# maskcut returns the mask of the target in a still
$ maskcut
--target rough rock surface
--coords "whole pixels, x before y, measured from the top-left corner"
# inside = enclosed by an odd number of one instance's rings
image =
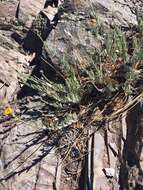
[[[96,189],[104,189],[108,190],[113,189],[117,190],[120,189],[137,189],[141,190],[143,187],[143,179],[142,172],[143,164],[141,160],[143,159],[142,140],[142,131],[143,127],[142,122],[142,108],[138,105],[130,111],[125,117],[121,117],[120,119],[116,119],[111,122],[110,121],[106,127],[106,130],[101,131],[93,135],[89,142],[89,151],[94,148],[92,155],[93,161],[90,154],[88,156],[88,171],[90,176],[92,172],[93,179],[89,183],[91,188]],[[95,144],[92,147],[91,144]]]
[[[0,4],[0,53],[0,105],[3,105],[9,101],[13,99],[18,86],[17,85],[17,70],[21,71],[23,67],[22,63],[26,64],[25,55],[20,52],[19,49],[19,44],[15,42],[15,40],[11,37],[14,32],[14,28],[13,23],[15,22],[15,18],[18,2],[16,1],[5,2],[5,1]]]
[[[0,17],[5,17],[6,18],[10,17],[11,18],[16,16],[16,13],[18,4],[18,0],[14,0],[10,1],[2,1],[0,4]]]
[[[27,27],[30,27],[32,23],[32,22],[37,15],[44,7],[46,1],[44,0],[20,0],[18,8],[18,15],[17,13],[18,20],[19,20],[24,23]]]
[[[55,156],[54,151],[50,145],[48,147],[48,136],[46,130],[40,128],[41,125],[39,123],[35,124],[29,122],[26,124],[22,124],[17,126],[13,123],[5,124],[5,126],[1,126],[0,135],[1,141],[1,145],[0,173],[1,179],[5,180],[1,181],[0,188],[2,190],[9,190],[7,189],[16,190],[20,189],[24,190],[29,189],[29,190],[34,188],[38,190],[52,190],[54,187],[55,178],[57,173],[60,168],[60,166],[57,171],[58,160]]]
[[[95,49],[100,50],[101,42],[94,38],[91,28],[96,24],[96,20],[91,19],[90,15],[92,6],[93,11],[107,24],[116,23],[125,27],[136,24],[136,17],[135,15],[136,7],[141,8],[143,3],[142,1],[126,0],[116,0],[118,1],[108,0],[103,1],[95,0],[70,0],[65,3],[65,13],[61,15],[61,18],[56,15],[58,10],[54,7],[50,7],[50,13],[44,7],[46,1],[32,0],[10,0],[0,2],[0,94],[0,106],[7,105],[8,102],[14,99],[18,88],[18,82],[16,70],[23,71],[25,66],[29,66],[29,59],[32,59],[32,55],[28,55],[21,50],[24,45],[26,50],[35,53],[33,62],[39,64],[35,66],[39,70],[47,70],[47,64],[42,60],[47,58],[46,50],[52,62],[58,63],[59,58],[64,54],[68,54],[72,56],[71,62],[76,61],[82,65],[87,64],[90,58],[88,55]],[[46,130],[40,128],[41,124],[37,122],[34,124],[40,126],[37,128],[30,123],[22,124],[17,126],[13,123],[6,123],[0,130],[0,178],[3,179],[0,184],[0,190],[48,190],[55,190],[55,177],[56,179],[57,190],[59,186],[60,168],[57,172],[58,159],[54,154],[54,150],[50,151],[50,147],[47,141],[48,136]],[[94,161],[88,165],[89,175],[91,179],[90,184],[92,188],[97,190],[124,189],[143,189],[142,175],[143,166],[142,163],[143,158],[142,149],[142,112],[139,105],[128,113],[126,119],[119,119],[110,124],[100,133],[96,133],[92,139],[94,146],[94,151],[92,155]],[[38,26],[37,21],[40,14],[46,20],[44,27],[41,23]],[[74,186],[61,184],[60,189],[69,189],[74,190]],[[36,48],[38,43],[38,50],[32,47],[30,41]],[[40,42],[38,33],[44,42]],[[21,21],[26,27],[26,28],[18,22]],[[46,29],[46,37],[43,36]],[[91,177],[91,172],[95,175]],[[86,185],[80,189],[86,188]]]

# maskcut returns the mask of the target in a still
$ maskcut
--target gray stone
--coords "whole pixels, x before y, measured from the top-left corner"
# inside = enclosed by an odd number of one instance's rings
[[[30,27],[33,21],[37,15],[44,7],[46,1],[44,0],[20,0],[18,14],[18,19],[22,22],[28,27]]]

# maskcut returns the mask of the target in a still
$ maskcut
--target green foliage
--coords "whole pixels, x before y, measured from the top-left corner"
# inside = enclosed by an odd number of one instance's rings
[[[65,57],[63,55],[63,59],[62,57],[61,62],[62,66],[63,64],[64,70],[66,73],[65,86],[67,93],[67,101],[74,103],[79,103],[83,92],[83,90],[80,84],[80,82],[76,75],[76,69],[72,65],[68,63]]]
[[[137,12],[137,16],[138,26],[137,26],[141,36],[143,37],[143,15],[139,15],[141,14],[138,12]]]
[[[42,78],[38,78],[34,76],[30,77],[28,82],[27,85],[36,90],[38,90],[39,94],[43,97],[46,96],[50,98],[51,98],[52,101],[50,101],[47,103],[56,107],[61,107],[64,105],[74,104],[78,104],[80,101],[82,96],[83,90],[80,84],[80,81],[77,79],[74,67],[68,63],[64,56],[60,61],[65,72],[65,82],[63,83],[57,83],[49,79],[43,75],[43,77]]]
[[[128,60],[128,56],[127,51],[128,53],[126,38],[125,39],[125,34],[120,30],[121,29],[115,26],[114,29],[112,29],[110,33],[106,35],[106,37],[105,41],[107,53],[111,58],[113,61],[114,62],[116,61],[118,57],[122,57],[126,62]]]

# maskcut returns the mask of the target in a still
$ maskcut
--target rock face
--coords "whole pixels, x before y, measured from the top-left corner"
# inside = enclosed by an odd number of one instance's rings
[[[7,17],[11,18],[16,16],[16,13],[18,4],[18,0],[13,0],[11,1],[2,1],[0,4],[0,17],[9,18]]]
[[[41,128],[37,128],[38,122],[35,126],[31,123],[24,125],[24,124],[17,126],[13,123],[8,124],[1,126],[0,134],[1,140],[1,151],[0,168],[1,174],[0,181],[1,179],[0,189],[3,190],[9,190],[7,189],[16,190],[20,189],[25,190],[29,190],[34,188],[38,190],[51,190],[59,184],[57,179],[55,183],[56,175],[59,173],[60,167],[57,168],[59,162],[57,158],[54,153],[51,146],[47,146],[48,140],[46,129],[41,130]]]
[[[128,0],[127,1],[117,0],[118,1],[110,0],[105,1],[103,0],[102,2],[99,0],[92,0],[92,1],[95,6],[95,8],[100,17],[108,22],[114,22],[118,24],[121,24],[127,26],[129,24],[136,24],[136,18],[135,14],[136,2]]]
[[[30,27],[32,23],[32,22],[37,15],[44,7],[46,1],[44,0],[20,0],[19,3],[18,9],[18,13],[17,15],[18,19],[22,22],[28,27]]]
[[[92,18],[94,14],[99,17],[108,29],[108,25],[112,25],[114,22],[123,27],[128,27],[137,23],[135,12],[136,12],[136,7],[140,9],[143,5],[142,1],[126,0],[116,0],[118,1],[108,0],[103,1],[97,0],[77,0],[59,1],[59,5],[63,2],[64,13],[57,9],[57,1],[31,0],[9,0],[0,2],[0,98],[0,105],[4,106],[15,99],[19,87],[17,70],[20,72],[25,71],[25,67],[29,67],[29,59],[36,65],[34,69],[40,73],[41,70],[49,74],[49,67],[47,63],[59,65],[59,60],[65,55],[70,55],[70,62],[76,62],[84,67],[90,60],[90,54],[96,49],[100,51],[100,47],[102,43],[102,39],[98,40],[96,39],[92,29],[97,23],[96,18]],[[90,179],[89,184],[92,190],[100,190],[121,189],[126,190],[139,189],[143,189],[142,174],[143,167],[142,162],[143,158],[142,149],[142,110],[138,104],[132,111],[128,113],[126,119],[119,119],[105,127],[107,129],[93,135],[89,142],[89,149],[92,143],[94,150],[87,160],[88,166],[88,175],[83,175],[85,178],[85,183],[81,190],[87,189],[87,176]],[[46,129],[42,128],[34,128],[33,123],[37,126],[41,126],[38,121],[30,123],[15,125],[16,124],[7,122],[1,125],[0,134],[0,178],[1,182],[0,186],[0,190],[32,190],[42,190],[69,189],[74,190],[74,186],[61,184],[59,186],[61,168],[58,165],[59,161],[51,147],[48,143],[48,137]],[[21,49],[24,48],[26,52]],[[27,52],[31,53],[29,56]]]
[[[143,137],[143,131],[142,114],[142,110],[141,105],[137,105],[134,109],[129,112],[126,119],[127,124],[126,135],[126,140],[123,148],[122,163],[120,169],[120,178],[121,188],[124,189],[139,189],[139,190],[143,188],[143,183],[142,179],[143,175],[143,161],[142,163],[143,157],[143,149],[142,145]]]
[[[37,189],[35,190],[53,189],[59,186],[60,175],[57,174],[61,171],[59,166],[57,170],[57,165],[59,162],[57,157],[55,156],[54,151],[51,146],[47,146],[48,141],[43,138],[48,137],[45,129],[34,127],[32,121],[29,126],[22,124],[15,126],[15,122],[7,122],[8,118],[7,118],[5,123],[2,117],[5,106],[10,104],[16,112],[17,109],[14,104],[15,104],[16,96],[19,89],[18,78],[20,74],[29,68],[29,61],[32,60],[32,55],[25,54],[21,47],[22,45],[22,40],[25,36],[25,27],[30,27],[33,20],[44,7],[44,1],[13,1],[5,1],[0,4],[0,45],[1,43],[0,52],[0,104],[1,108],[0,110],[1,114],[0,123],[0,148],[1,152],[0,159],[0,190],[6,190],[10,189],[12,190],[21,189],[26,190]],[[25,26],[21,25],[21,22],[23,22]],[[38,122],[37,125],[42,126]],[[44,140],[46,142],[43,144]],[[24,135],[23,137],[20,135]],[[23,141],[25,138],[25,142]],[[58,175],[59,177],[55,177]],[[40,131],[38,130],[43,129]]]
[[[95,133],[92,137],[89,142],[89,152],[92,148],[94,149],[92,155],[88,154],[88,175],[93,177],[91,181],[87,182],[91,189],[104,189],[108,190],[113,189],[139,189],[139,190],[143,188],[142,177],[142,169],[143,165],[141,161],[143,157],[142,142],[142,127],[143,129],[142,120],[142,111],[140,105],[138,105],[128,112],[126,117],[114,120],[108,123],[105,130]],[[83,189],[87,189],[84,186]]]
[[[0,43],[1,47],[0,48],[0,105],[3,105],[14,98],[15,93],[17,89],[17,71],[15,70],[21,70],[23,66],[21,65],[20,61],[23,60],[23,62],[27,62],[24,59],[25,55],[23,54],[18,50],[19,44],[14,41],[10,36],[14,33],[13,28],[13,22],[15,22],[15,18],[18,2],[16,1],[5,2],[5,1],[0,4]],[[19,62],[20,64],[17,63]]]

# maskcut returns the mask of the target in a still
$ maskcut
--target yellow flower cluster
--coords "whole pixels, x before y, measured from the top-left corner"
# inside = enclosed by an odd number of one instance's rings
[[[8,116],[13,115],[13,111],[14,112],[12,107],[11,106],[7,106],[9,107],[6,107],[4,111],[4,115]]]

